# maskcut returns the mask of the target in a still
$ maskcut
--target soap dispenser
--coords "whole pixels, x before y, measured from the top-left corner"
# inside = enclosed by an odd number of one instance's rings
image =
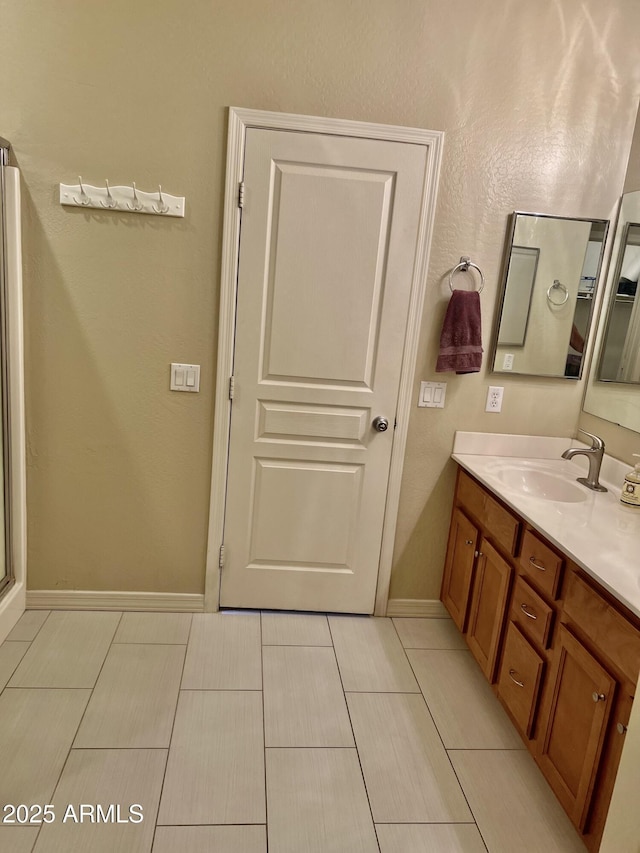
[[[635,468],[626,474],[622,490],[620,500],[624,505],[640,508],[640,462],[635,465]],[[640,458],[640,454],[632,454],[636,457]]]

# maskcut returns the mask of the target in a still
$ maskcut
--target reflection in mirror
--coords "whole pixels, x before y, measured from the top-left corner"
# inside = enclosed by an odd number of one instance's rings
[[[640,273],[640,224],[625,223],[614,274],[615,286],[611,292],[606,330],[600,358],[597,378],[602,381],[610,381],[632,383],[640,383],[640,314],[636,297],[637,286]]]
[[[622,199],[599,321],[593,360],[583,406],[583,411],[640,433],[640,369],[640,333],[638,329],[640,317],[636,294],[637,268],[640,264],[640,191],[624,194]]]
[[[528,375],[579,378],[582,369],[583,353],[591,319],[595,286],[598,277],[608,223],[604,220],[574,219],[537,214],[514,212],[512,219],[497,332],[494,338],[493,371]]]

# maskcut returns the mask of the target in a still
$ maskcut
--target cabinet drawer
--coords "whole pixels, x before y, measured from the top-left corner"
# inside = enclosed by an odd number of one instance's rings
[[[526,635],[543,648],[548,647],[554,614],[553,608],[548,605],[532,588],[524,578],[518,578],[514,588],[511,606],[511,619],[519,625]]]
[[[572,571],[567,581],[563,620],[573,622],[582,631],[597,650],[603,654],[635,685],[640,669],[640,632],[621,614],[615,609],[577,573]]]
[[[561,577],[563,559],[531,531],[527,530],[524,535],[520,558],[521,567],[534,587],[546,594],[553,599],[557,598]]]
[[[527,737],[531,736],[544,664],[543,660],[526,639],[514,623],[509,622],[498,685],[499,695],[520,728]]]
[[[495,500],[477,483],[461,469],[457,490],[457,499],[483,526],[492,540],[512,556],[516,554],[520,524],[519,520]]]

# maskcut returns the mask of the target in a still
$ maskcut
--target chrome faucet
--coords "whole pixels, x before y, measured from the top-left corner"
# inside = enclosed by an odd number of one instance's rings
[[[588,477],[578,477],[577,481],[583,484],[594,491],[605,492],[607,491],[606,487],[602,486],[598,481],[600,470],[605,448],[604,441],[599,437],[580,429],[578,431],[591,438],[591,447],[586,449],[582,448],[571,448],[562,453],[562,458],[567,459],[571,459],[577,455],[584,455],[588,458],[589,464]]]

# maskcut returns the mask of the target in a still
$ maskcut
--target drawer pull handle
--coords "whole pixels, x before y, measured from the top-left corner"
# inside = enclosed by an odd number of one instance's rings
[[[541,571],[546,571],[546,569],[544,565],[537,563],[535,557],[533,557],[533,556],[529,558],[529,562],[537,569]]]
[[[616,728],[619,734],[625,734],[627,730],[627,726],[619,722],[618,724],[617,722]]]
[[[521,608],[525,615],[530,618],[534,620],[537,620],[538,616],[528,610],[527,605],[526,603],[522,603]]]
[[[466,545],[471,545],[473,544],[473,540],[469,539],[468,538],[465,542]]]
[[[509,669],[508,674],[510,679],[518,686],[523,688],[525,686],[523,682],[514,677],[514,676],[518,674],[514,669]]]
[[[592,695],[592,697],[593,701],[597,703],[598,702],[607,700],[605,694],[599,693],[594,691]]]

